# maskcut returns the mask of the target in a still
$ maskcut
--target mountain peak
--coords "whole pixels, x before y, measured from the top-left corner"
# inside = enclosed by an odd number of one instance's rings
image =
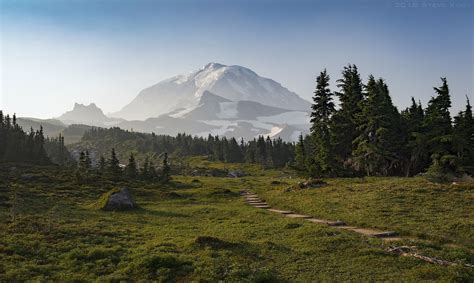
[[[88,109],[95,110],[95,111],[99,110],[101,113],[102,111],[101,109],[97,107],[95,103],[90,103],[89,105],[81,104],[76,102],[74,105],[74,106],[73,110]]]
[[[224,67],[225,67],[227,66],[219,63],[211,62],[207,64],[201,69],[216,69]]]
[[[219,63],[211,62],[200,69],[187,75],[179,75],[160,82],[141,91],[137,97],[120,111],[113,114],[114,116],[128,119],[143,120],[152,117],[157,117],[163,114],[169,113],[177,109],[192,109],[200,105],[201,99],[205,92],[209,91],[216,94],[222,98],[236,102],[244,100],[258,102],[264,105],[280,108],[286,108],[290,110],[297,110],[308,111],[311,104],[294,93],[285,88],[279,83],[273,80],[266,78],[260,76],[252,70],[242,66],[236,65],[224,65]]]
[[[59,120],[66,123],[78,123],[89,124],[94,123],[94,125],[99,122],[109,121],[109,117],[106,117],[101,109],[97,107],[95,103],[91,103],[88,105],[81,104],[79,103],[75,103],[72,111],[68,111],[59,117],[58,118]]]

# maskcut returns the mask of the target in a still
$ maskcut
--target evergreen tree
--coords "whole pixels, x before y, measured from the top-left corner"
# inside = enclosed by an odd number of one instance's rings
[[[294,152],[295,150],[293,146],[291,146],[283,141],[281,137],[277,137],[279,138],[273,140],[272,144],[273,146],[271,151],[272,153],[273,167],[278,168],[280,168],[288,165],[294,162]]]
[[[306,154],[304,142],[304,138],[302,133],[300,133],[295,149],[295,166],[297,170],[302,172],[306,171],[306,165],[305,167],[306,161]]]
[[[325,69],[316,79],[317,83],[313,98],[311,117],[311,136],[313,144],[312,148],[314,151],[310,153],[311,156],[314,160],[316,172],[312,173],[321,176],[330,174],[333,169],[333,161],[334,159],[331,146],[330,133],[330,120],[335,110],[334,104],[332,100],[332,94],[329,88],[329,76]]]
[[[140,171],[141,175],[142,178],[146,180],[149,179],[150,179],[149,161],[149,157],[147,156],[146,155],[145,162],[144,160],[143,165]]]
[[[213,147],[213,159],[217,161],[224,161],[224,155],[223,146],[223,142],[219,138],[217,135],[214,139]]]
[[[86,173],[88,169],[86,160],[86,156],[84,151],[81,151],[79,157],[79,164],[78,168],[81,173]]]
[[[256,163],[256,162],[257,142],[255,138],[252,141],[248,142],[247,147],[245,151],[245,161],[248,163]]]
[[[92,167],[92,162],[90,158],[90,155],[88,150],[86,150],[85,155],[85,167],[88,172]]]
[[[130,153],[130,157],[129,158],[128,163],[125,168],[125,173],[127,177],[131,179],[135,179],[138,175],[137,166],[133,153]]]
[[[226,147],[226,151],[224,153],[225,161],[234,163],[243,161],[243,154],[241,150],[241,148],[238,144],[235,138],[232,137],[228,143]]]
[[[111,155],[107,163],[107,165],[108,173],[112,175],[113,176],[119,176],[121,171],[120,164],[120,163],[116,155],[115,150],[116,149],[112,148],[111,153]]]
[[[339,99],[340,103],[340,109],[335,112],[331,120],[331,143],[334,149],[335,158],[341,166],[349,163],[354,147],[352,142],[359,134],[356,123],[356,117],[361,111],[360,103],[362,102],[364,98],[362,81],[356,65],[347,65],[342,72],[342,78],[337,81],[340,91],[335,93]]]
[[[255,162],[260,164],[265,165],[266,161],[267,154],[266,151],[266,144],[265,140],[263,136],[259,136],[256,143],[255,160]]]
[[[461,111],[454,119],[453,136],[453,148],[457,156],[460,160],[460,164],[463,168],[467,172],[472,175],[474,174],[474,121],[472,113],[472,108],[470,104],[469,98],[466,97],[467,101],[465,111]]]
[[[442,86],[433,88],[437,95],[431,98],[427,107],[424,121],[424,125],[428,140],[427,146],[431,154],[438,154],[443,155],[451,153],[452,143],[452,123],[449,110],[451,103],[449,89],[446,78],[441,78],[442,82]]]
[[[66,147],[64,143],[64,138],[61,134],[55,138],[46,138],[44,144],[44,149],[51,162],[58,165],[63,166],[70,167],[75,166],[76,162]],[[32,154],[32,150],[34,142],[34,132],[31,128],[27,138],[26,145],[28,149],[28,154]]]
[[[98,168],[98,172],[102,174],[104,174],[107,168],[107,163],[103,155],[101,155],[99,161]]]
[[[405,176],[411,176],[424,171],[430,165],[430,156],[426,146],[426,136],[424,133],[423,123],[424,119],[424,111],[420,102],[417,104],[412,96],[412,105],[401,113],[404,127],[406,130],[406,145],[405,150],[401,153],[404,157],[405,169]]]
[[[164,155],[162,168],[160,177],[162,182],[167,183],[171,180],[171,169],[168,162],[168,155],[165,151]]]
[[[156,179],[157,175],[156,173],[156,169],[154,164],[153,161],[150,161],[148,171],[148,177],[151,181],[152,180]]]
[[[367,94],[367,98],[361,105],[363,110],[356,116],[358,126],[357,130],[360,134],[354,141],[355,147],[353,165],[356,170],[363,171],[368,175],[387,175],[395,173],[399,167],[401,159],[400,154],[403,143],[401,139],[405,135],[402,133],[401,118],[389,95],[388,88],[382,79],[376,81],[373,76],[370,76],[366,87]]]
[[[270,137],[268,135],[265,141],[265,158],[264,165],[267,167],[271,168],[274,166],[274,162],[273,157],[274,156],[273,143]]]
[[[8,114],[5,116],[0,109],[0,161],[15,162],[20,162],[34,164],[52,164],[44,148],[45,140],[43,134],[42,127],[36,131],[25,132],[17,123],[16,115],[14,114],[12,119]]]

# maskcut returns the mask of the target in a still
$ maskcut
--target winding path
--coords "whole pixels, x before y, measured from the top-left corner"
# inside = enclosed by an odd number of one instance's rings
[[[241,195],[245,198],[246,203],[256,208],[260,208],[272,212],[280,214],[286,217],[298,219],[303,219],[310,222],[318,224],[330,226],[339,229],[347,230],[367,236],[379,238],[385,241],[395,241],[402,240],[396,231],[386,231],[374,229],[364,228],[348,225],[344,222],[339,220],[334,221],[332,220],[319,219],[309,215],[299,214],[292,211],[282,210],[273,208],[264,200],[260,198],[257,194],[246,191],[241,191]],[[388,248],[387,251],[402,256],[412,257],[434,264],[446,266],[459,264],[463,266],[474,268],[474,265],[463,263],[457,263],[431,257],[421,255],[416,252],[416,247],[402,246],[398,247],[394,246]]]
[[[395,241],[401,239],[396,231],[385,231],[373,229],[361,228],[349,225],[342,221],[338,220],[335,221],[315,218],[309,215],[300,214],[290,211],[275,209],[271,208],[271,206],[267,204],[265,200],[260,199],[257,194],[246,191],[241,192],[246,202],[253,207],[265,209],[272,212],[281,214],[286,217],[303,219],[310,222],[330,226],[338,229],[342,229],[355,232],[366,236],[380,238],[387,241]]]

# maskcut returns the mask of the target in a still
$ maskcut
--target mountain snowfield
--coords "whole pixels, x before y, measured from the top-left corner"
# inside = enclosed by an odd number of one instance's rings
[[[290,91],[271,79],[261,77],[251,70],[245,67],[233,65],[227,66],[216,63],[209,63],[199,70],[186,75],[179,75],[163,81],[141,91],[135,99],[118,112],[111,114],[112,117],[123,118],[129,120],[143,120],[151,117],[155,117],[181,108],[186,109],[190,109],[197,106],[203,93],[209,91],[222,97],[234,101],[254,101],[266,105],[277,107],[283,107],[293,110],[309,110],[310,103],[300,97],[295,93]]]
[[[296,141],[300,133],[307,133],[309,129],[309,117],[310,103],[271,79],[261,77],[251,70],[241,66],[227,66],[215,63],[209,63],[199,70],[186,75],[179,75],[163,81],[141,91],[136,98],[118,112],[105,116],[99,108],[94,104],[87,106],[76,104],[73,110],[67,112],[58,119],[67,124],[77,123],[105,127],[116,126],[126,129],[143,132],[150,132],[173,135],[184,132],[200,136],[215,135],[239,138],[250,139],[262,135],[274,138],[280,137],[287,141]]]

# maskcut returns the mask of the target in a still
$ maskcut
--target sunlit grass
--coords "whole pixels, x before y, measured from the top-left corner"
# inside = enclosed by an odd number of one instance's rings
[[[432,243],[426,250],[458,260],[471,256],[466,250],[470,248],[468,227],[461,226],[458,234],[444,228],[455,225],[459,215],[469,216],[468,208],[472,203],[472,190],[465,187],[437,187],[419,180],[392,179],[348,180],[329,180],[329,187],[292,193],[284,193],[285,184],[270,185],[272,179],[291,184],[297,182],[288,171],[264,171],[259,168],[234,165],[248,172],[250,176],[236,179],[211,177],[177,176],[172,185],[149,184],[138,182],[115,184],[111,182],[95,182],[78,186],[69,173],[43,169],[42,177],[34,181],[15,181],[17,218],[12,223],[10,205],[12,189],[3,182],[0,192],[0,281],[23,280],[85,281],[98,280],[104,281],[135,279],[165,281],[269,281],[312,281],[431,280],[468,280],[474,276],[471,269],[456,266],[448,267],[436,266],[410,258],[399,257],[384,251],[386,244],[379,240],[299,220],[289,219],[273,213],[247,206],[237,192],[244,189],[257,192],[277,207],[296,209],[322,217],[339,218],[357,223],[383,227],[395,226],[395,230],[409,234],[398,228],[419,226],[414,233],[434,234],[433,239],[455,235],[452,242],[462,247],[453,250]],[[120,186],[129,186],[140,208],[136,210],[123,212],[106,212],[92,208],[90,204],[95,202],[103,193]],[[422,215],[439,208],[440,212],[438,216]],[[396,214],[379,214],[384,208]],[[446,209],[456,202],[460,208]],[[388,203],[399,203],[395,208]]]

